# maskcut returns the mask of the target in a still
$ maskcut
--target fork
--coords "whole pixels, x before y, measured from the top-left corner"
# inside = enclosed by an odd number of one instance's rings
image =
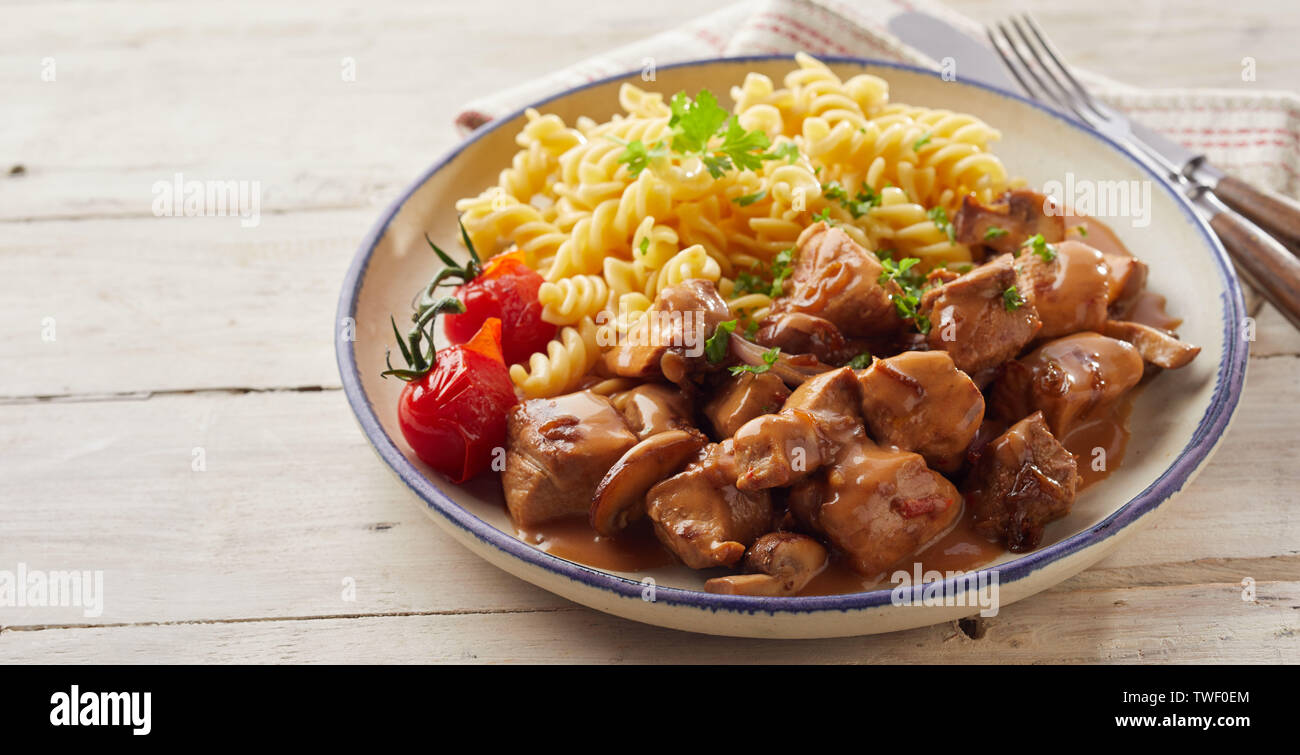
[[[1028,13],[986,28],[991,44],[1013,77],[1027,94],[1107,136],[1180,189],[1219,237],[1244,278],[1252,285],[1296,327],[1300,330],[1300,260],[1281,243],[1255,224],[1224,204],[1206,185],[1189,180],[1177,166],[1135,136],[1127,117],[1095,99],[1079,82],[1039,26]]]

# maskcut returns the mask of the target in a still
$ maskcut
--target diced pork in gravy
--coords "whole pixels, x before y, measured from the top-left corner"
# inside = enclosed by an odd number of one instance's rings
[[[862,391],[862,413],[871,436],[878,442],[921,454],[930,466],[941,471],[952,472],[960,466],[965,452],[983,421],[985,405],[983,395],[969,377],[954,366],[953,359],[944,351],[907,352],[885,359],[876,359],[869,368],[858,373]]]
[[[947,479],[927,467],[923,458],[915,453],[879,446],[862,436],[841,448],[833,464],[791,491],[788,505],[799,520],[825,537],[846,556],[853,569],[866,577],[876,577],[949,530],[962,511],[958,490]]]
[[[1051,433],[1041,412],[1036,412],[1015,425],[984,447],[964,487],[975,518],[977,532],[992,540],[999,540],[1012,552],[1022,552],[1034,549],[1040,544],[1046,524],[1067,515],[1073,505],[1079,483],[1076,460]]]
[[[1052,246],[1051,260],[1027,249],[1015,261],[1018,294],[1034,306],[1042,326],[1036,337],[1044,340],[1087,330],[1096,331],[1101,329],[1106,321],[1111,287],[1110,271],[1103,254],[1095,248],[1077,241],[1066,241]]]
[[[772,528],[773,511],[769,491],[742,492],[728,481],[729,471],[734,472],[725,446],[713,445],[708,448],[700,460],[689,465],[685,470],[652,487],[646,497],[646,512],[660,541],[671,550],[689,567],[699,569],[733,565],[740,561],[749,546]]]
[[[922,299],[920,312],[931,320],[931,328],[927,341],[930,349],[947,351],[958,368],[970,375],[995,367],[1016,355],[1037,336],[1041,326],[1034,304],[1026,302],[1017,307],[1008,303],[1006,291],[1017,283],[1012,256],[1007,253],[950,282],[926,292]]]
[[[606,398],[586,390],[554,398],[528,400],[512,408],[507,419],[507,453],[502,480],[507,506],[514,522],[519,526],[530,526],[566,516],[588,513],[595,490],[608,469],[637,442],[637,438],[625,425],[623,419]]]
[[[797,241],[797,257],[786,285],[786,295],[777,299],[773,306],[773,314],[796,312],[811,314],[833,323],[843,335],[852,338],[891,336],[901,330],[903,326],[890,297],[902,292],[892,280],[883,285],[878,282],[883,268],[878,258],[855,241],[842,230],[820,222],[805,229]]]
[[[863,434],[859,411],[860,389],[854,372],[848,368],[840,368],[825,373],[803,383],[789,397],[781,411],[755,418],[736,431],[734,438],[737,465],[740,471],[737,486],[742,490],[757,490],[788,485],[811,474],[833,459],[840,445]]]

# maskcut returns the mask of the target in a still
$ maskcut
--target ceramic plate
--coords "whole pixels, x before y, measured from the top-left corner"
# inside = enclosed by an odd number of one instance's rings
[[[1104,218],[1133,252],[1150,264],[1149,290],[1168,296],[1169,313],[1184,320],[1179,335],[1204,349],[1189,367],[1163,374],[1138,396],[1130,419],[1133,433],[1122,467],[1081,495],[1069,516],[1049,526],[1042,548],[1019,557],[1009,554],[985,569],[996,569],[1001,607],[1053,586],[1101,559],[1193,480],[1225,432],[1238,402],[1248,352],[1240,327],[1244,317],[1240,287],[1221,246],[1179,193],[1104,137],[1010,93],[970,83],[947,82],[930,72],[893,64],[854,59],[824,59],[843,79],[864,71],[888,79],[892,101],[974,113],[1003,133],[995,148],[1010,172],[1039,187],[1047,182],[1136,181],[1150,187],[1148,218]],[[858,635],[914,628],[973,614],[972,604],[924,605],[918,587],[821,597],[769,598],[713,595],[702,591],[702,576],[682,566],[632,574],[598,570],[549,555],[517,539],[504,507],[498,479],[489,478],[454,487],[414,458],[397,429],[395,407],[402,383],[379,378],[391,337],[389,314],[407,311],[414,291],[434,274],[437,262],[422,240],[426,232],[448,250],[458,242],[454,202],[493,184],[516,150],[514,138],[524,121],[523,110],[490,123],[431,167],[377,222],[361,245],[342,288],[337,318],[355,323],[355,340],[338,340],[337,358],[345,393],[370,443],[436,521],[473,552],[516,576],[578,603],[642,622],[710,634],[756,637],[805,638]],[[656,82],[641,82],[639,72],[590,83],[533,105],[573,123],[580,114],[603,120],[616,113],[618,86],[626,79],[663,94],[707,88],[721,96],[753,70],[778,80],[796,64],[787,56],[701,60],[658,69]],[[948,584],[950,595],[962,585]]]

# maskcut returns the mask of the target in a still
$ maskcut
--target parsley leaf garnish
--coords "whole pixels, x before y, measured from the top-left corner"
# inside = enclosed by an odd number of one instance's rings
[[[925,132],[922,136],[913,143],[913,148],[914,152],[919,152],[921,148],[931,141],[932,135],[930,132]]]
[[[1002,297],[1004,308],[1008,311],[1013,311],[1018,309],[1025,304],[1025,300],[1021,296],[1018,291],[1017,286],[1013,285],[1004,290]]]
[[[864,369],[870,366],[872,362],[872,355],[868,352],[862,352],[849,361],[847,366],[855,370]]]
[[[748,206],[763,199],[766,195],[766,188],[755,193],[741,196],[732,199],[731,201],[739,206],[744,207]]]
[[[670,102],[671,117],[668,123],[674,134],[671,144],[673,151],[683,154],[705,151],[709,141],[729,118],[729,113],[719,105],[712,93],[707,90],[701,90],[693,101],[683,92],[676,93]]]
[[[1002,228],[995,226],[990,226],[985,232],[983,236],[983,241],[992,241],[1007,235],[1008,231]]]
[[[792,164],[798,159],[799,153],[797,145],[791,141],[786,141],[777,145],[771,150],[764,155],[765,159],[783,159]]]
[[[791,274],[794,249],[790,248],[778,253],[773,259],[772,268],[772,283],[769,295],[774,299],[783,295],[784,280]]]
[[[779,357],[781,351],[779,347],[772,347],[763,354],[764,365],[739,365],[728,368],[732,376],[736,376],[748,372],[756,374],[760,374],[766,372],[775,364]]]
[[[950,241],[955,241],[955,233],[953,228],[943,207],[936,206],[930,209],[927,213],[928,216],[941,231],[945,233]]]
[[[647,237],[643,237],[638,245],[639,252],[642,256],[648,254],[650,244],[650,240],[648,236]]]
[[[634,140],[625,144],[625,148],[618,160],[619,164],[627,164],[630,176],[637,177],[654,159],[667,155],[667,149],[661,142],[657,142],[647,147],[641,140]]]
[[[882,260],[883,269],[878,279],[879,285],[884,285],[893,280],[901,290],[901,294],[889,293],[899,317],[913,321],[919,332],[928,334],[931,327],[929,319],[919,313],[920,299],[923,292],[924,279],[919,272],[912,269],[921,261],[917,258],[908,257],[900,261],[889,259]]]
[[[1057,255],[1055,247],[1047,243],[1041,234],[1036,234],[1025,241],[1022,247],[1029,247],[1033,253],[1046,262],[1049,262],[1055,259]]]
[[[708,361],[715,364],[722,361],[727,354],[730,337],[737,325],[737,320],[733,319],[719,323],[714,332],[705,342],[705,354]]]

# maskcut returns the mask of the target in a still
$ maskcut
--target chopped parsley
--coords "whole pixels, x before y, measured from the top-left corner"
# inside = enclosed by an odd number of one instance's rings
[[[837,221],[830,217],[830,207],[826,206],[811,218],[814,223],[819,222],[825,222],[830,226],[834,226]]]
[[[891,281],[896,282],[902,294],[889,293],[899,317],[912,320],[920,333],[928,334],[931,327],[929,319],[919,313],[920,299],[923,292],[924,280],[918,271],[912,269],[921,261],[917,258],[906,258],[897,262],[891,259],[882,260],[883,269],[878,280],[879,284],[884,285]]]
[[[985,232],[983,236],[983,241],[992,241],[1002,237],[1008,235],[1008,231],[1002,228],[995,226],[990,226]]]
[[[955,241],[955,233],[947,214],[943,207],[936,206],[930,209],[927,213],[928,217],[933,221],[938,229],[946,234],[950,241]]]
[[[771,269],[772,273],[772,283],[769,295],[773,298],[780,297],[783,293],[783,285],[786,278],[791,274],[794,249],[790,248],[778,253],[774,258]]]
[[[1008,311],[1013,311],[1018,309],[1026,303],[1019,293],[1016,285],[1013,285],[1004,290],[1002,297],[1004,308]]]
[[[715,364],[721,362],[726,356],[728,349],[730,337],[737,325],[737,320],[733,319],[719,323],[714,332],[705,342],[705,354],[708,361]]]
[[[746,327],[745,336],[748,340],[754,340],[755,337],[759,329],[759,321],[751,319]]]
[[[747,372],[755,374],[760,374],[768,371],[777,361],[781,351],[779,347],[773,347],[762,354],[764,364],[760,365],[740,365],[729,367],[730,375],[735,376],[740,375]]]
[[[1085,237],[1089,234],[1086,225],[1080,224],[1074,227],[1075,232],[1081,237]]]
[[[872,362],[872,355],[868,352],[862,352],[850,360],[847,366],[855,370],[864,369],[870,366]]]
[[[668,151],[660,141],[648,147],[640,140],[634,140],[624,144],[624,150],[617,161],[628,166],[629,174],[633,177],[638,176],[653,160],[666,155]],[[617,143],[619,140],[609,137]]]
[[[782,159],[794,162],[798,155],[798,147],[792,142],[784,142],[770,151],[771,143],[766,133],[760,130],[747,131],[739,124],[738,119],[720,106],[712,93],[702,89],[693,100],[683,92],[678,92],[670,101],[670,121],[671,135],[665,144],[662,140],[648,146],[639,140],[627,142],[617,162],[627,165],[630,176],[636,177],[656,159],[671,152],[684,156],[698,156],[715,180],[731,169],[758,170],[764,161]]]
[[[932,135],[930,132],[925,132],[922,136],[913,143],[913,148],[914,152],[918,152],[927,144],[931,141]]]
[[[643,237],[638,245],[639,252],[642,256],[648,254],[649,249],[650,241],[649,237]]]
[[[1023,243],[1021,248],[1028,247],[1036,255],[1046,262],[1049,262],[1055,259],[1057,255],[1055,247],[1047,243],[1041,234],[1036,234]]]
[[[741,196],[732,199],[731,201],[739,206],[744,207],[751,205],[763,199],[766,195],[766,188],[755,193]]]
[[[851,214],[855,220],[865,215],[873,207],[879,206],[881,200],[879,195],[864,182],[858,192],[852,196],[840,185],[835,181],[822,184],[823,196],[838,203]]]

